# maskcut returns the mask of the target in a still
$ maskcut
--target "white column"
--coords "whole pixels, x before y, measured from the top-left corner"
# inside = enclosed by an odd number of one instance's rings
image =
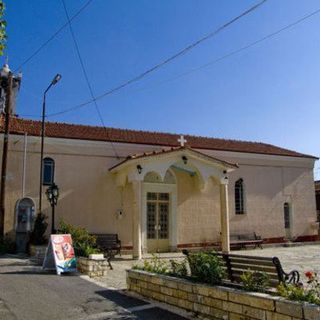
[[[222,252],[225,253],[229,253],[230,251],[229,228],[229,217],[228,196],[228,185],[227,181],[223,181],[220,185],[220,199],[221,221],[221,234]]]
[[[139,261],[142,257],[142,252],[141,248],[142,244],[141,239],[141,181],[133,181],[132,184],[134,196],[133,205],[133,259],[139,259]]]

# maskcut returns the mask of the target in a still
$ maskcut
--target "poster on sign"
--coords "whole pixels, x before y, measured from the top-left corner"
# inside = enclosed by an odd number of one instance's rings
[[[76,263],[76,259],[72,243],[72,239],[70,234],[55,234],[50,236],[50,241],[46,251],[46,255],[44,260],[43,267],[45,269],[52,269],[55,267],[57,274],[60,275],[61,273],[72,272],[77,272]]]

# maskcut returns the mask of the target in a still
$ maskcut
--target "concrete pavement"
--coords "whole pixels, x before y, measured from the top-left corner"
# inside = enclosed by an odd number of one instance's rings
[[[187,314],[179,315],[168,311],[161,305],[154,304],[137,298],[129,297],[125,294],[126,282],[126,270],[138,262],[131,260],[129,256],[124,256],[112,262],[114,269],[109,271],[106,277],[93,280],[85,276],[59,276],[42,272],[41,268],[33,265],[27,257],[7,256],[6,258],[0,257],[0,319],[11,320],[51,320],[78,319],[82,320],[89,319],[97,320],[106,319],[181,319],[191,318]],[[311,270],[320,273],[320,244],[289,247],[269,247],[262,249],[233,251],[233,253],[248,255],[271,256],[278,256],[285,271],[297,269],[304,279],[303,272]],[[179,259],[183,258],[181,253],[160,254],[164,259]]]
[[[70,275],[58,276],[53,273],[42,272],[40,267],[29,265],[11,265],[7,266],[2,263],[0,267],[0,319],[11,320],[70,320],[78,320],[127,319],[157,319],[182,320],[187,318],[180,315],[173,313],[147,301],[126,295],[124,291],[108,289],[77,275]]]

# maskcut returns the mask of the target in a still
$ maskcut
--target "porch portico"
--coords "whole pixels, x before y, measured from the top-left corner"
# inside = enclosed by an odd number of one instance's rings
[[[227,253],[230,251],[229,238],[228,180],[228,173],[236,169],[237,165],[212,157],[188,147],[181,146],[177,148],[172,148],[154,152],[131,156],[109,169],[115,175],[117,186],[122,187],[130,185],[133,192],[133,240],[133,257],[141,260],[142,254],[156,249],[176,251],[178,243],[177,205],[178,201],[176,173],[180,172],[192,178],[192,182],[199,191],[203,190],[211,179],[219,186],[220,198],[220,239],[223,252]]]

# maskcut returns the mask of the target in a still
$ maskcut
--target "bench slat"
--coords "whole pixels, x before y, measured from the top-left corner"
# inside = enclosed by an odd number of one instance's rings
[[[270,261],[262,261],[254,260],[252,261],[244,259],[230,259],[230,263],[233,264],[238,264],[251,265],[253,266],[258,265],[267,267],[271,267],[275,268],[274,264],[273,264],[272,260]]]
[[[228,257],[233,258],[238,258],[240,259],[245,258],[249,260],[268,261],[272,261],[273,258],[271,257],[252,256],[248,255],[231,254],[228,254]],[[218,253],[218,255],[222,255],[224,254]]]
[[[277,274],[277,271],[275,267],[269,266],[250,265],[240,264],[232,264],[232,268],[235,269],[240,269],[250,271],[260,271],[273,273]]]
[[[243,273],[247,272],[249,270],[233,269],[233,277],[238,276],[239,276],[239,277],[243,275]],[[278,280],[278,275],[275,273],[270,273],[266,272],[266,273],[269,277],[269,278],[274,280]],[[254,272],[257,270],[252,270],[250,271]]]

